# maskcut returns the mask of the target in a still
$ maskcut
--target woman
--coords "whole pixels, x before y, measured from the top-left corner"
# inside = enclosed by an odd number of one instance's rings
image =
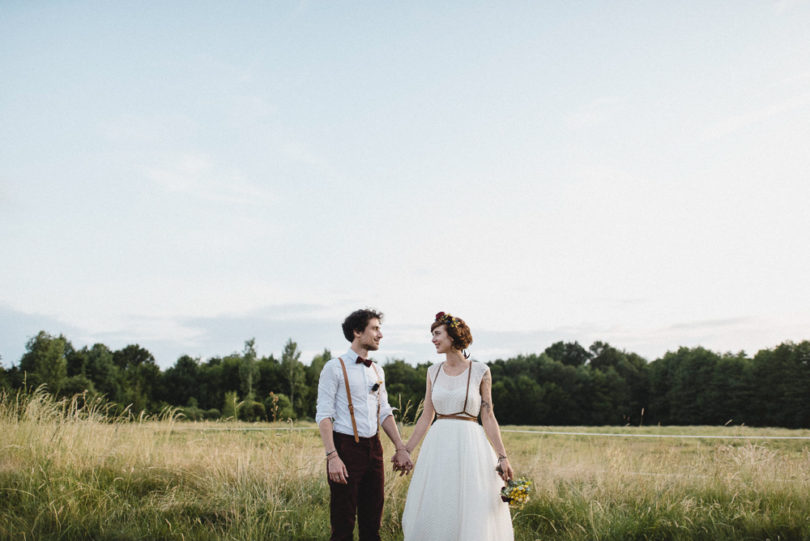
[[[431,326],[432,340],[437,352],[445,355],[445,362],[429,367],[423,411],[405,448],[411,453],[427,432],[409,488],[402,520],[405,541],[513,541],[513,532],[509,507],[500,499],[500,490],[513,474],[501,437],[499,426],[493,412],[491,392],[492,381],[489,367],[482,363],[469,360],[464,350],[472,343],[471,331],[463,320],[440,311]],[[431,428],[435,413],[439,418]],[[481,425],[476,422],[480,411]]]

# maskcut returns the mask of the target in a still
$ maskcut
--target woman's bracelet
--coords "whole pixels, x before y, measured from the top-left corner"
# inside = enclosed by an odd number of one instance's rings
[[[397,452],[401,451],[405,451],[406,453],[410,454],[410,451],[406,448],[408,447],[401,447],[396,449]]]
[[[507,459],[507,456],[505,455],[498,455],[498,462],[500,462]]]

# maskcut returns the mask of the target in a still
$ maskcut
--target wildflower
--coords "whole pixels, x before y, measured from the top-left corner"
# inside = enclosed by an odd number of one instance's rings
[[[528,502],[532,483],[524,478],[514,480],[510,479],[507,483],[501,490],[501,499],[512,507],[515,508],[519,508]]]

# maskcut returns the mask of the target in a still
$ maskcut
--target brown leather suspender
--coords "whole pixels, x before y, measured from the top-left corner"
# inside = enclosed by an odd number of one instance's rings
[[[348,376],[344,361],[341,357],[337,357],[340,361],[343,373],[345,386],[348,400],[348,404],[352,425],[355,442],[359,442],[359,436],[356,423]],[[377,392],[377,411],[378,431],[379,429],[379,416],[381,407],[380,398],[381,387],[378,387]],[[372,364],[372,365],[379,380],[380,379],[380,375],[376,365]]]
[[[377,410],[378,432],[380,425],[380,419],[381,401],[380,397],[382,388],[382,379],[376,364],[372,363],[372,367],[374,368],[377,379],[379,381],[379,385],[376,392],[377,396]]]
[[[352,425],[355,442],[359,442],[359,437],[357,429],[354,411],[349,382],[345,364],[342,357],[338,357],[340,361],[343,373],[345,386],[347,394],[348,400],[348,406],[350,414]]]

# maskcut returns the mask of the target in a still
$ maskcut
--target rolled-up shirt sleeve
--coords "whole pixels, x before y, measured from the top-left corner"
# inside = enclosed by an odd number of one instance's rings
[[[338,386],[338,381],[334,370],[335,364],[331,362],[327,362],[324,366],[319,377],[317,401],[315,421],[318,425],[323,419],[334,419],[336,406],[336,397]]]
[[[380,402],[380,406],[379,419],[380,424],[389,416],[393,415],[393,409],[390,405],[388,399],[387,391],[387,387],[385,383],[385,378],[384,371],[380,369],[382,381],[383,381],[379,398]]]

